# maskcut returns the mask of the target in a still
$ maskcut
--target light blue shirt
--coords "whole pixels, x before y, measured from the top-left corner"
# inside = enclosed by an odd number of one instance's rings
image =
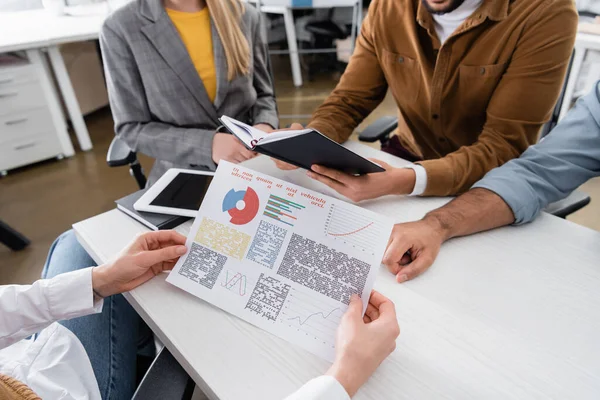
[[[577,102],[575,106],[550,134],[538,144],[530,147],[517,159],[513,159],[504,165],[489,172],[485,177],[475,184],[472,188],[485,188],[498,194],[511,208],[515,217],[515,224],[523,224],[531,221],[549,204],[564,198],[586,181],[596,176],[600,176],[600,82],[597,82],[594,90]]]

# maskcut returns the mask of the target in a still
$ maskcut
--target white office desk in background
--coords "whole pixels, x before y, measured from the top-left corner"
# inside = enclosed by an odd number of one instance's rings
[[[360,32],[360,28],[362,21],[362,8],[363,0],[244,0],[250,3],[254,3],[259,7],[261,12],[269,14],[277,14],[283,16],[288,46],[288,50],[282,51],[271,51],[272,54],[285,53],[289,53],[294,86],[301,87],[303,83],[296,30],[293,14],[293,9],[314,9],[325,8],[348,7],[353,8],[351,34],[351,52],[353,52],[356,35]],[[311,53],[313,50],[305,50],[304,53]],[[314,52],[323,52],[321,51],[317,50]]]
[[[60,44],[98,39],[102,24],[109,13],[107,7],[104,12],[100,12],[96,15],[78,16],[55,16],[42,9],[16,12],[0,13],[0,53],[6,53],[20,51],[25,51],[31,63],[36,65],[44,71],[42,77],[44,85],[53,88],[52,79],[41,51],[47,51],[51,66],[81,149],[90,150],[93,146],[59,48]],[[54,103],[50,107],[56,118],[62,121],[58,133],[64,143],[70,142],[58,98],[55,93],[48,98]],[[65,146],[65,156],[72,156],[74,152],[72,146]]]
[[[510,227],[450,241],[443,246],[437,261],[423,276],[404,284],[397,284],[393,276],[382,267],[375,287],[395,302],[401,329],[397,348],[355,398],[376,400],[421,399],[523,399],[542,398],[565,399],[599,399],[600,390],[600,233],[543,213],[534,223],[521,227]],[[315,356],[244,322],[167,283],[163,274],[125,296],[200,387],[213,399],[281,399],[310,379],[327,371],[328,364]],[[97,262],[107,262],[138,233],[147,229],[116,209],[73,225],[79,240]],[[367,202],[361,206],[390,216],[397,222],[419,219],[428,211],[445,203],[448,199],[396,197]],[[262,157],[248,162],[247,166],[278,177],[293,176],[300,185],[319,188],[299,171],[290,173],[277,170],[269,159]],[[405,164],[402,160],[353,142],[346,145],[364,155],[376,157],[395,165]],[[192,224],[188,222],[177,229],[185,235]]]

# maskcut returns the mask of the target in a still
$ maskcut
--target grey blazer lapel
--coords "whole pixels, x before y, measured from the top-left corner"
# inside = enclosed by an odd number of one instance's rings
[[[166,13],[163,8],[159,15],[154,15],[156,18],[153,23],[148,24],[142,27],[142,32],[146,36],[162,57],[178,76],[200,105],[215,121],[218,117],[216,110],[209,98],[201,79],[198,74],[186,49],[175,27]],[[155,14],[160,12],[156,10],[153,10]],[[149,0],[155,3],[156,0]]]
[[[217,91],[214,103],[215,110],[218,110],[226,99],[229,86],[227,61],[222,43],[212,19],[211,17],[211,30],[213,46],[213,51],[216,71],[217,87]]]

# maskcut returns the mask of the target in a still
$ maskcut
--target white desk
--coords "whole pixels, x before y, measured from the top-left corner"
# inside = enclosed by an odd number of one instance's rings
[[[509,227],[446,243],[433,267],[417,279],[399,286],[385,269],[381,268],[376,288],[395,301],[402,332],[398,340],[398,348],[357,395],[355,399],[530,399],[534,398],[573,399],[599,399],[600,390],[600,233],[545,214],[533,223],[522,227]],[[161,275],[128,294],[127,298],[203,390],[213,399],[279,399],[327,369],[327,363],[304,351],[256,328],[166,283]],[[103,262],[114,256],[135,234],[146,230],[143,226],[118,211],[114,210],[73,225],[80,240],[97,262]],[[399,222],[418,219],[428,211],[444,203],[445,199],[388,198],[364,203],[366,208],[385,213]],[[269,159],[251,160],[248,166],[282,178],[286,173],[275,169]],[[404,161],[351,142],[350,147],[368,156],[376,156],[398,166]],[[186,234],[190,226],[188,222],[178,230]]]
[[[33,10],[20,12],[0,13],[0,53],[19,51],[26,51],[31,62],[35,64],[41,64],[47,72],[47,66],[41,52],[46,50],[61,93],[81,149],[90,150],[93,146],[71,83],[59,48],[59,44],[97,39],[102,25],[108,13],[90,16],[54,16],[43,10]],[[64,140],[70,140],[65,126],[60,133]],[[51,85],[51,76],[47,73],[45,79],[47,84]],[[64,120],[58,104],[51,107],[59,112],[62,119]],[[64,155],[69,156],[74,154],[72,148]]]

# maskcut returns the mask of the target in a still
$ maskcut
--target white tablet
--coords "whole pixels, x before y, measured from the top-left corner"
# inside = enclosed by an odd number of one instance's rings
[[[159,213],[164,214],[195,217],[201,204],[215,172],[189,170],[172,168],[167,171],[154,185],[149,188],[141,198],[134,203],[134,209],[138,211]]]

